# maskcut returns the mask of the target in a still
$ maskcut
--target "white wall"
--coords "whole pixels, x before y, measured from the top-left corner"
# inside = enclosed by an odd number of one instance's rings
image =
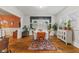
[[[24,19],[22,23],[23,23],[22,26],[27,25],[25,26],[30,26],[30,16],[24,16]],[[57,18],[55,16],[51,16],[51,20],[52,26],[55,22],[55,18]]]
[[[26,25],[27,27],[30,26],[30,16],[24,16],[24,21],[21,23],[23,23],[22,26]],[[51,16],[51,20],[52,26],[55,22],[57,20],[55,19],[56,17],[55,16]],[[31,35],[31,30],[29,34]],[[40,16],[39,14],[38,16]],[[45,16],[47,16],[46,14]],[[35,16],[36,16],[36,15],[35,14]],[[42,16],[42,15],[41,14],[41,16]],[[44,16],[44,15],[43,14],[43,16]]]
[[[24,16],[24,19],[22,23],[22,28],[24,25],[29,26],[30,24],[30,16]]]
[[[57,17],[56,21],[58,24],[62,21],[64,20],[71,19],[72,23],[73,31],[73,42],[74,40],[73,45],[79,48],[79,7],[73,6],[75,7],[68,7],[62,11],[62,12],[57,15]]]
[[[22,30],[24,19],[24,15],[20,12],[22,11],[19,11],[16,7],[12,6],[1,6],[0,8],[8,12],[12,13],[12,14],[17,16],[21,18],[20,20],[21,22],[21,27],[16,29],[18,30],[18,39],[21,38],[22,34],[22,32],[21,34]]]
[[[54,16],[50,16],[52,17],[51,20],[51,25],[54,25],[56,22],[56,17]]]

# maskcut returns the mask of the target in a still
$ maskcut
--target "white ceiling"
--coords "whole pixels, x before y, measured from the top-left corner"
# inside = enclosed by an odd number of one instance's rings
[[[0,8],[0,15],[11,15],[9,16],[14,15]]]
[[[40,8],[40,6],[17,6],[17,7],[23,14],[32,16],[35,15],[55,15],[60,12],[64,10],[64,8],[67,8],[64,6],[44,6]]]

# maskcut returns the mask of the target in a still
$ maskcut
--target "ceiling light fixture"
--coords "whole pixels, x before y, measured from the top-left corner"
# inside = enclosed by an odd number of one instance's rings
[[[38,6],[41,8],[43,8],[43,6]]]

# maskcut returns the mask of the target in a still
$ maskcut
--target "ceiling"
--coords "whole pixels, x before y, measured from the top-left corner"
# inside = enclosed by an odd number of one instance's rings
[[[23,14],[32,16],[37,15],[56,15],[57,14],[66,8],[65,6],[17,6],[17,7]]]
[[[9,16],[14,15],[0,8],[0,15],[11,15]]]

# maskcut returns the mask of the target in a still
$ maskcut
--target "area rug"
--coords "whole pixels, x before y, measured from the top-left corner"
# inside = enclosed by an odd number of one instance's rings
[[[32,43],[30,47],[27,49],[32,50],[57,50],[55,46],[54,47],[54,43],[53,45],[49,40],[44,40],[43,42],[37,41],[39,40],[36,40],[32,41]]]

